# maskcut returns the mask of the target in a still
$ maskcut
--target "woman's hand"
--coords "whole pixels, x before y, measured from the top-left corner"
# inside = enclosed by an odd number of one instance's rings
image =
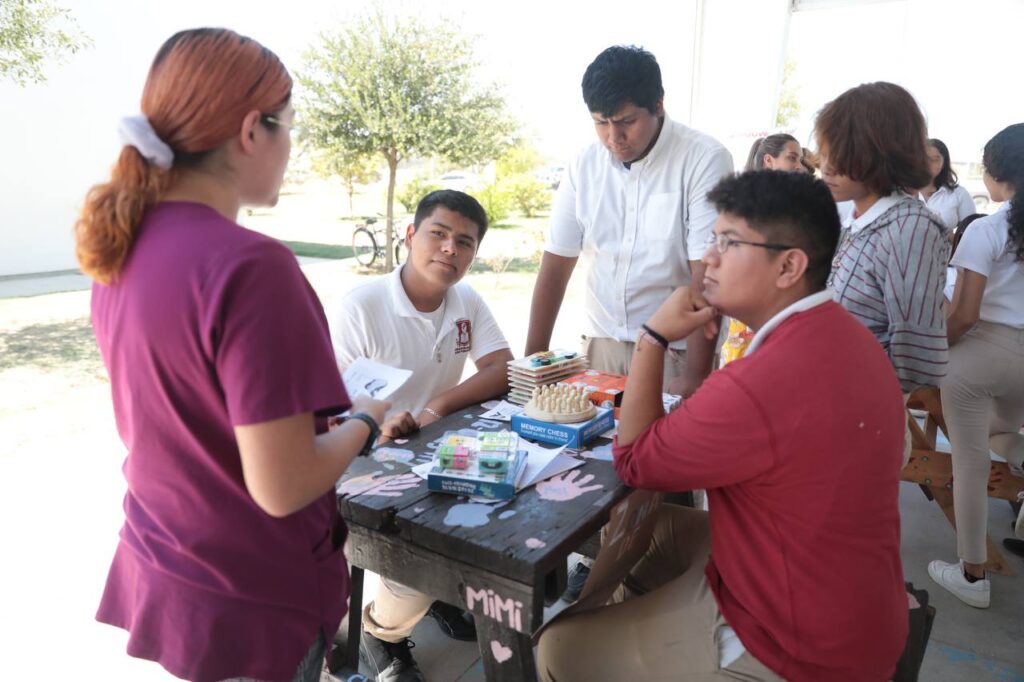
[[[377,400],[366,396],[359,396],[352,402],[351,412],[361,412],[365,413],[371,417],[380,425],[384,420],[385,416],[392,404],[388,401]]]

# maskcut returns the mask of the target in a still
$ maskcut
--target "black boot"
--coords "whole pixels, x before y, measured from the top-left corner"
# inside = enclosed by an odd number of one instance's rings
[[[370,669],[371,674],[377,682],[427,682],[412,656],[411,650],[416,644],[407,638],[396,643],[392,643],[381,640],[363,631],[361,635],[360,650],[360,658]]]
[[[575,565],[573,569],[569,572],[567,579],[567,587],[564,593],[562,594],[561,599],[569,603],[573,603],[579,598],[589,576],[590,572],[590,567],[581,561]]]
[[[1024,540],[1009,538],[1003,539],[1003,544],[1006,549],[1012,553],[1018,556],[1024,557]]]
[[[477,641],[475,622],[473,615],[459,608],[440,601],[435,601],[431,606],[428,613],[438,624],[444,634],[453,639],[463,641]]]

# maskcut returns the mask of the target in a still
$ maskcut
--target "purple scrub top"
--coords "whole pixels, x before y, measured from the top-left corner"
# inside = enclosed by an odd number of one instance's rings
[[[284,518],[273,518],[258,507],[246,489],[233,428],[309,412],[322,415],[345,410],[350,404],[337,369],[322,306],[290,251],[277,241],[237,225],[203,204],[165,201],[147,212],[120,277],[110,286],[93,285],[92,322],[110,378],[117,428],[129,452],[123,468],[128,488],[124,503],[126,517],[96,619],[129,630],[128,654],[158,662],[177,677],[203,682],[239,676],[268,680],[288,680],[321,630],[329,643],[346,610],[350,579],[342,549],[346,533],[332,489],[303,509]]]

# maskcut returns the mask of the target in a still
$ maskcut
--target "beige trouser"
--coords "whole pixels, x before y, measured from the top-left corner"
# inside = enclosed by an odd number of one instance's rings
[[[552,624],[541,636],[538,646],[538,667],[541,678],[549,682],[604,680],[686,681],[730,679],[752,681],[773,681],[781,679],[747,652],[726,668],[719,667],[718,630],[726,624],[711,593],[704,572],[710,552],[710,531],[707,512],[673,505],[662,505],[649,550],[631,572],[608,605],[569,616]]]
[[[408,637],[416,625],[424,616],[433,602],[433,598],[418,591],[386,578],[382,576],[373,601],[366,605],[363,610],[363,628],[365,632],[381,640],[394,643]]]
[[[588,337],[584,336],[582,340],[581,352],[588,357],[589,368],[613,374],[628,375],[632,359],[635,343],[600,337]],[[674,380],[682,377],[685,365],[685,350],[671,349],[666,355],[663,380],[663,391],[671,393],[669,389],[670,383]]]
[[[993,323],[980,322],[950,348],[948,372],[941,385],[941,400],[952,451],[954,505],[959,558],[969,563],[981,564],[987,561],[986,543],[988,503],[987,486],[990,474],[990,448],[1014,466],[1020,467],[1024,459],[1024,437],[1019,433],[1024,417],[1024,331]]]

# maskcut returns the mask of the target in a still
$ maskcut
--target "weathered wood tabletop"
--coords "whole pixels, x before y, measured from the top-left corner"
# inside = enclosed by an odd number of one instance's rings
[[[610,441],[598,440],[584,454],[584,465],[521,492],[512,500],[495,504],[474,503],[464,497],[428,491],[426,482],[410,471],[411,467],[430,460],[444,432],[451,430],[493,431],[511,428],[507,422],[481,419],[484,409],[476,405],[431,424],[406,442],[394,442],[378,447],[371,457],[357,459],[338,483],[338,506],[349,526],[348,557],[353,569],[353,603],[360,601],[362,569],[372,571],[470,611],[476,616],[481,655],[487,680],[536,680],[530,635],[542,623],[544,604],[554,601],[565,587],[566,558],[607,522],[611,507],[629,492],[616,475],[610,462],[589,455],[609,455]],[[350,615],[349,660],[354,661],[360,625],[358,605]]]

